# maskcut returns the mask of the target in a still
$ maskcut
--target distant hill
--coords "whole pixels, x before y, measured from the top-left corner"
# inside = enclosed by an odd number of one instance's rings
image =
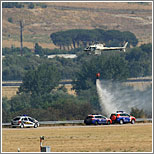
[[[106,30],[113,29],[123,31],[129,31],[134,33],[139,40],[139,45],[145,43],[152,43],[152,3],[132,2],[79,2],[51,2],[47,3],[34,3],[35,5],[34,9],[29,9],[27,3],[23,3],[25,8],[3,8],[2,11],[2,43],[3,47],[11,47],[12,45],[18,47],[20,46],[20,30],[19,21],[21,20],[24,26],[23,33],[23,46],[26,46],[30,48],[34,48],[34,43],[39,43],[42,47],[47,48],[55,48],[56,46],[51,42],[50,38],[50,34],[54,32],[71,29],[90,29],[101,28]],[[39,4],[46,4],[47,8],[42,8]]]

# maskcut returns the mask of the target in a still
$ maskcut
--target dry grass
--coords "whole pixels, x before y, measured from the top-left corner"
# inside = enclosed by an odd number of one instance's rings
[[[3,85],[2,90],[2,97],[8,97],[6,98],[10,99],[17,94],[18,90],[19,87],[17,86],[12,87],[14,86],[11,87],[4,87]]]
[[[8,97],[6,98],[10,99],[17,94],[19,86],[3,86],[2,89],[2,97]],[[72,89],[72,85],[70,84],[66,84],[65,87],[67,89],[67,93],[71,95],[75,95],[76,97],[76,93],[75,90]]]
[[[20,42],[19,41],[11,40],[13,39],[9,40],[4,40],[2,41],[3,47],[7,47],[11,48],[12,46],[16,47],[20,47]],[[46,48],[53,49],[58,47],[56,46],[52,43],[45,43],[41,42],[43,43],[39,42],[39,45],[44,48]],[[25,42],[24,40],[23,45],[23,47],[27,47],[31,49],[34,49],[35,43],[33,42]]]
[[[135,9],[139,10],[143,8],[144,6],[144,9],[151,10],[151,9],[150,5],[146,4],[142,4],[141,6],[141,4],[132,2],[133,3],[122,2],[118,3],[120,2],[80,2],[82,3],[78,2],[62,2],[58,3],[54,2],[55,3],[45,3],[49,6],[64,6],[68,7],[69,5],[69,7],[84,8],[88,8],[97,9],[102,8],[106,9],[104,8],[113,9],[111,10],[115,9],[119,10],[120,9],[129,9],[127,10]]]
[[[103,28],[107,30],[110,29],[116,29],[122,31],[130,31],[135,33],[140,42],[138,43],[147,43],[151,42],[152,38],[152,3],[147,4],[131,3],[124,2],[112,3],[103,2],[83,3],[84,2],[76,3],[68,2],[60,3],[56,2],[48,3],[48,7],[43,9],[44,8],[27,9],[26,7],[21,9],[11,8],[2,10],[3,43],[3,47],[8,47],[12,45],[20,45],[15,41],[19,42],[20,37],[19,34],[19,20],[22,20],[24,26],[23,33],[23,37],[24,45],[28,47],[33,48],[33,43],[37,42],[42,44],[43,48],[47,47],[52,48],[56,47],[52,43],[50,39],[50,34],[57,31],[72,29],[86,29]],[[8,23],[8,18],[11,18],[12,17],[14,23]]]
[[[19,129],[8,129],[2,128],[2,152],[17,152],[17,149],[20,148],[22,152],[39,152],[39,145],[40,147],[39,138],[41,136],[46,136],[42,146],[50,146],[52,152],[152,152],[152,124],[136,124],[134,125],[128,124],[120,126],[107,126],[85,127],[46,127],[42,127],[35,129],[31,128]]]

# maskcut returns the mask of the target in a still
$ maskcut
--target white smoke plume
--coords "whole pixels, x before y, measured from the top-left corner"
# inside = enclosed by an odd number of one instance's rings
[[[98,79],[97,78],[96,83],[97,91],[101,108],[103,114],[109,117],[111,113],[118,111],[124,111],[130,114],[131,108],[135,108],[142,109],[148,114],[146,115],[152,115],[152,88],[150,88],[147,90],[140,92],[142,91],[137,91],[130,87],[124,86],[120,83],[117,82],[113,83],[110,81],[101,81]]]

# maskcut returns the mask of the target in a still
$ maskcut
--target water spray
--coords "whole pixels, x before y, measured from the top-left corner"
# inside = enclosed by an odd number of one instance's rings
[[[103,112],[103,114],[109,117],[112,112],[116,112],[117,110],[117,109],[113,102],[113,95],[112,95],[104,88],[102,88],[101,83],[99,79],[96,79],[96,83],[97,91],[99,98],[99,100],[102,112]]]
[[[97,73],[96,76],[96,86],[99,99],[100,107],[101,105],[102,114],[106,115],[108,118],[110,115],[110,114],[115,112],[118,110],[122,110],[130,114],[131,108],[135,108],[142,109],[148,114],[151,114],[152,112],[152,91],[150,88],[144,92],[136,91],[131,87],[124,86],[122,83],[118,82],[114,82],[102,80],[100,80],[100,73]]]

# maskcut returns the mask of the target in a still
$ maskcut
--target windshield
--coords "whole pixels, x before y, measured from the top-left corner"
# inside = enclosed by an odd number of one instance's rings
[[[87,116],[86,120],[87,119],[93,118],[93,116]]]
[[[116,116],[118,114],[111,114],[111,116],[115,115]]]
[[[17,117],[12,120],[16,121],[21,120],[19,119],[21,118]]]

